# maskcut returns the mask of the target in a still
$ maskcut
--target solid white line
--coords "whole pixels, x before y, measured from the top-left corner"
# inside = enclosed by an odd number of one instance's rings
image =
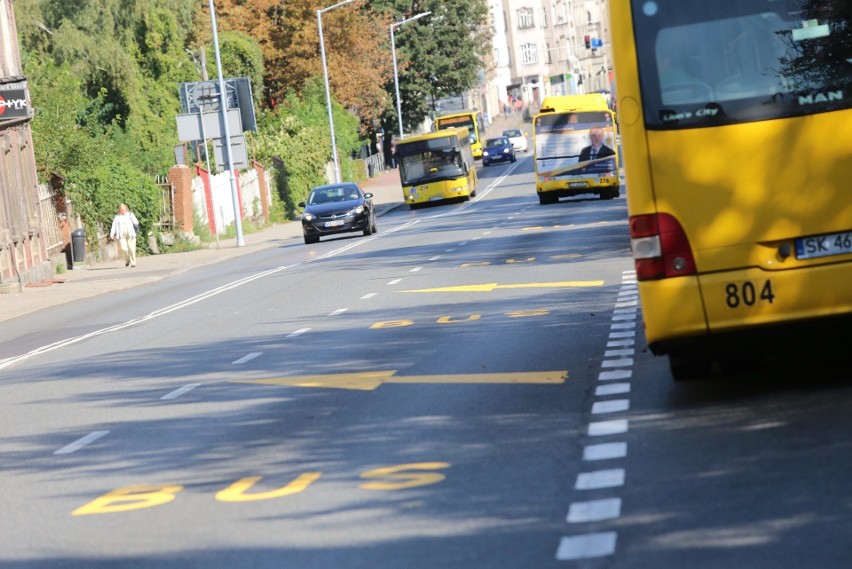
[[[603,470],[578,474],[574,488],[577,490],[584,490],[608,488],[623,486],[625,477],[625,470],[620,468]]]
[[[628,419],[619,419],[616,420],[593,422],[588,425],[588,436],[604,436],[624,433],[628,431]]]
[[[360,298],[362,299],[360,300],[366,300],[372,298],[378,294],[379,293],[369,293]]]
[[[602,396],[629,393],[631,390],[631,385],[628,383],[614,383],[610,384],[605,384],[597,386],[595,393],[596,396]]]
[[[635,350],[631,348],[622,348],[624,349],[606,350],[604,356],[605,357],[613,357],[632,356],[635,354]]]
[[[422,270],[423,267],[422,266],[418,266],[418,267],[413,268],[409,271],[412,272],[417,272],[421,270]]]
[[[622,359],[610,360],[604,360],[602,363],[602,367],[606,368],[621,367],[631,367],[633,364],[633,358],[620,358]]]
[[[167,394],[160,398],[162,400],[168,400],[175,399],[180,396],[200,386],[200,383],[191,383],[193,384],[188,384]]]
[[[342,309],[338,309],[330,313],[329,316],[336,316],[344,313],[349,309],[347,308],[340,308]]]
[[[583,460],[592,461],[612,459],[625,457],[627,453],[627,443],[623,442],[614,442],[612,443],[605,443],[586,446],[583,450]]]
[[[262,355],[262,352],[253,352],[255,353],[250,353],[243,357],[230,363],[234,364],[240,364],[245,363]]]
[[[602,371],[597,378],[601,381],[608,381],[613,380],[628,379],[632,377],[632,370],[610,370],[606,371]]]
[[[566,519],[568,523],[581,523],[606,520],[617,518],[621,515],[621,498],[605,499],[571,503],[569,508],[569,512]]]
[[[608,413],[621,412],[629,410],[629,399],[618,399],[616,400],[611,400],[595,402],[592,407],[591,414],[603,414]]]
[[[394,285],[399,283],[403,279],[395,279],[388,282],[387,285]]]
[[[103,431],[94,431],[72,443],[69,444],[54,452],[53,455],[59,455],[70,454],[99,439],[109,433],[108,429]]]
[[[287,338],[291,338],[299,336],[309,331],[311,329],[309,328],[303,328],[297,330],[286,336]]]
[[[611,555],[615,552],[617,536],[616,532],[604,532],[568,537],[563,537],[560,542],[556,555],[556,559],[560,561],[564,561],[601,557]]]

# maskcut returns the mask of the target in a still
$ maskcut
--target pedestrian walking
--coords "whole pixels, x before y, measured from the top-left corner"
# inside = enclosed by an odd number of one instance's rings
[[[113,220],[110,232],[110,238],[119,241],[119,244],[124,254],[125,262],[125,266],[136,267],[136,238],[139,225],[139,221],[133,213],[129,211],[127,205],[123,203],[119,205],[117,214]]]

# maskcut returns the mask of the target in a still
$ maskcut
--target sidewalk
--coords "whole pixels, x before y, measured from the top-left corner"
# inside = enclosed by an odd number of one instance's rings
[[[0,322],[5,322],[13,318],[84,298],[155,282],[192,269],[261,250],[293,243],[302,243],[302,232],[300,220],[274,225],[256,232],[243,234],[244,247],[237,247],[236,238],[220,239],[218,243],[205,244],[206,248],[187,252],[146,256],[139,256],[136,268],[125,267],[123,260],[76,263],[74,269],[55,275],[53,282],[26,286],[22,292],[0,294]],[[398,170],[387,170],[378,176],[360,184],[365,192],[372,192],[378,217],[404,204]]]

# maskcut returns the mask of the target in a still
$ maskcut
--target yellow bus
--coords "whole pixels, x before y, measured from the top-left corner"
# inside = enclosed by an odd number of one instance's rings
[[[425,203],[453,199],[459,199],[466,201],[475,196],[478,180],[469,132],[466,128],[451,128],[435,132],[405,137],[397,141],[396,150],[404,201],[413,209]]]
[[[435,129],[440,130],[448,128],[463,127],[468,129],[469,133],[472,152],[475,159],[480,159],[482,156],[482,138],[485,134],[485,129],[482,115],[480,111],[476,110],[466,110],[440,116],[435,119]]]
[[[614,113],[608,106],[604,95],[597,93],[586,95],[569,95],[545,97],[539,112],[533,119],[534,133],[534,155],[536,190],[541,205],[556,203],[560,198],[586,194],[596,194],[602,199],[618,198],[620,189],[618,145]]]
[[[648,346],[656,354],[667,354],[674,379],[704,376],[727,364],[760,363],[766,355],[793,354],[807,341],[827,343],[839,332],[848,347],[852,310],[852,57],[852,21],[848,1],[814,0],[610,0],[619,118],[625,164],[630,235]]]

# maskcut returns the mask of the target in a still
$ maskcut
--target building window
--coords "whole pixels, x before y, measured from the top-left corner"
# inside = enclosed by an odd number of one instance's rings
[[[547,13],[546,8],[543,7],[541,10],[541,27],[543,28],[547,28]]]
[[[518,29],[528,29],[534,27],[534,14],[532,9],[524,8],[517,11],[518,21]]]
[[[545,44],[545,63],[549,65],[552,63],[551,51],[552,51],[549,44]],[[559,48],[554,48],[557,49]]]
[[[531,43],[521,45],[522,63],[525,64],[534,64],[538,62],[537,49],[536,44]]]

